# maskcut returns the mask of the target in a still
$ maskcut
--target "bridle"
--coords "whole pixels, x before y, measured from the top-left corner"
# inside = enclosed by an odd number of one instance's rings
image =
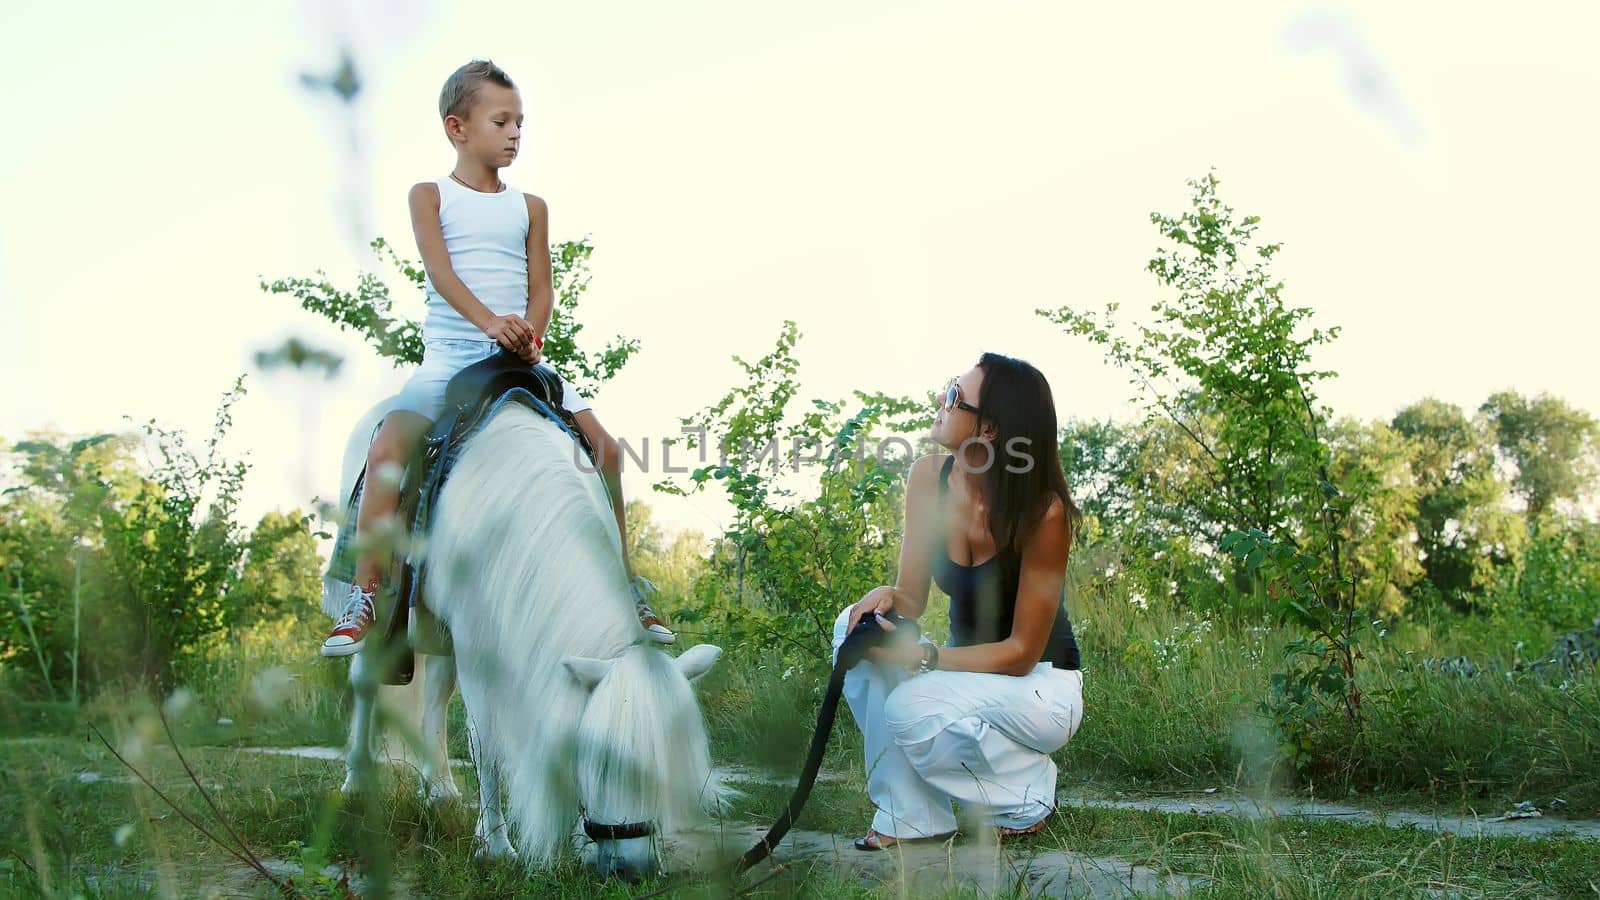
[[[653,836],[657,832],[654,823],[645,821],[616,824],[595,823],[586,816],[583,819],[583,832],[594,842],[628,840]]]
[[[864,617],[838,649],[809,749],[799,780],[790,799],[768,832],[731,867],[731,874],[740,875],[768,857],[785,836],[808,799],[818,773],[832,729],[846,673],[864,658],[868,649],[887,643],[891,632],[881,628],[874,617]],[[583,825],[585,834],[593,840],[623,840],[651,836],[657,831],[653,823],[640,822],[611,825],[591,822],[585,814]],[[892,611],[883,617],[897,625],[894,631],[915,640],[919,633],[916,622]],[[669,878],[666,885],[647,896],[656,896],[688,886],[689,873],[680,873]]]

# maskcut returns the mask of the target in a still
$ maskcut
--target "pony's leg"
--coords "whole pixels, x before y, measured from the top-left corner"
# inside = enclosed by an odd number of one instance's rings
[[[423,756],[421,768],[421,778],[424,797],[429,803],[437,805],[460,799],[460,794],[449,764],[447,741],[448,706],[455,689],[456,676],[455,661],[452,656],[425,656],[424,689],[425,695],[421,737]]]
[[[477,724],[480,716],[493,713],[481,707],[481,693],[477,690],[470,674],[461,674],[461,687],[467,709],[467,731],[469,746],[479,781],[480,802],[475,834],[478,841],[477,856],[496,859],[510,859],[516,855],[509,837],[509,829],[504,816],[499,779],[498,764],[486,741],[480,735]]]
[[[340,791],[347,796],[363,788],[371,785],[376,766],[373,749],[375,735],[373,726],[375,717],[378,686],[377,673],[365,652],[355,654],[352,660],[349,679],[354,695],[354,704],[346,760],[346,777]]]

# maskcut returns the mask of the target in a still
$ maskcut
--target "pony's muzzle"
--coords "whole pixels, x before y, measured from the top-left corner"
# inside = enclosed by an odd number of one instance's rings
[[[654,841],[649,837],[620,840],[605,840],[596,843],[593,864],[597,874],[604,878],[615,878],[631,883],[636,883],[664,874]]]

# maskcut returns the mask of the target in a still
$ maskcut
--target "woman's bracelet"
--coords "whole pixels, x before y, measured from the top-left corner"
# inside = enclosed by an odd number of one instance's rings
[[[923,644],[921,660],[917,668],[917,674],[922,674],[938,669],[939,651],[935,644]]]

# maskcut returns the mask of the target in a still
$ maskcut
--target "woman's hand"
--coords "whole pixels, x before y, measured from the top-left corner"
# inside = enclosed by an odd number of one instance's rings
[[[855,628],[863,618],[870,616],[880,616],[889,612],[894,608],[895,587],[884,584],[871,590],[851,608],[846,634]],[[893,630],[893,624],[886,621],[880,621],[886,630]]]
[[[887,634],[897,630],[897,626],[884,616],[894,609],[895,587],[886,585],[873,589],[851,608],[847,632],[852,631],[860,621],[868,617],[877,617],[878,624]],[[865,658],[872,662],[892,665],[912,671],[920,664],[922,652],[920,643],[913,636],[903,640],[891,638],[882,645],[866,650]]]
[[[889,665],[913,672],[920,667],[923,657],[923,644],[915,639],[901,640],[895,639],[882,646],[869,648],[864,657],[871,662]],[[893,630],[893,623],[884,623],[886,630]]]

